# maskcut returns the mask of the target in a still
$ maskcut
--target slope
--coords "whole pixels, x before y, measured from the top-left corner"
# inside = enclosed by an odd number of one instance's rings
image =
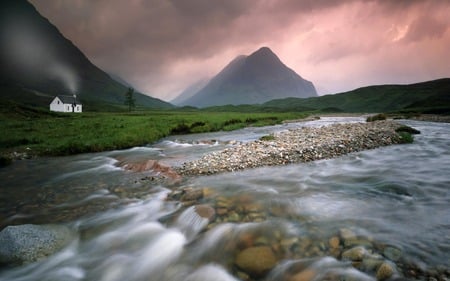
[[[47,106],[52,97],[58,94],[71,94],[76,93],[86,106],[93,105],[123,104],[124,97],[127,87],[116,81],[103,71],[90,62],[86,56],[70,41],[63,36],[56,27],[43,17],[39,13],[31,4],[23,0],[7,0],[0,3],[0,37],[1,41],[0,64],[1,64],[0,75],[1,98],[39,106]],[[169,108],[173,106],[163,101],[136,92],[136,103],[141,106],[156,108]]]
[[[296,107],[307,107],[317,109],[321,109],[334,108],[338,111],[353,112],[388,112],[405,110],[408,111],[427,111],[450,112],[450,78],[443,78],[441,79],[406,85],[382,85],[370,86],[356,89],[352,91],[336,94],[304,99],[297,99],[293,98],[272,100],[263,104],[263,106],[275,107],[295,110]]]

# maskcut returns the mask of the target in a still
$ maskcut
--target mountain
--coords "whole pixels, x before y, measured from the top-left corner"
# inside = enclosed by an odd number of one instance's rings
[[[0,3],[0,87],[1,93],[0,98],[42,107],[47,107],[54,96],[58,94],[76,94],[83,103],[84,109],[104,107],[110,105],[123,105],[124,97],[127,87],[113,79],[106,73],[91,63],[87,57],[70,41],[63,36],[56,27],[40,14],[31,4],[24,0],[5,0]],[[174,106],[166,102],[140,93],[135,93],[136,105],[153,108],[169,108]]]
[[[305,80],[281,62],[281,61],[268,47],[263,47],[248,56],[241,55],[233,60],[204,87],[191,97],[184,101],[182,105],[189,105],[201,107],[230,104],[234,105],[243,104],[253,104],[262,103],[277,98],[295,97],[302,98],[317,96],[314,86],[310,81]]]
[[[359,88],[351,91],[337,94],[304,99],[292,98],[274,100],[267,102],[261,105],[267,107],[282,108],[286,110],[296,110],[296,108],[310,108],[318,110],[328,110],[348,112],[365,112],[369,113],[378,112],[388,112],[403,111],[429,113],[439,113],[450,114],[450,78],[443,78],[435,80],[405,85],[378,85]]]
[[[172,104],[179,105],[183,105],[187,100],[193,96],[200,90],[207,85],[207,84],[209,80],[205,78],[198,81],[197,81],[189,86],[177,96],[177,97],[170,101]]]

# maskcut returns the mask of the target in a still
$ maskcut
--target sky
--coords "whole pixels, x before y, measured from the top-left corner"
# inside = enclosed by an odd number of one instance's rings
[[[313,82],[320,95],[347,91],[363,86],[385,84],[407,84],[450,76],[450,1],[446,0],[239,0],[94,0],[30,0],[40,13],[47,18],[95,64],[106,72],[119,76],[144,93],[168,101],[174,98],[191,84],[214,76],[238,55],[248,55],[263,46],[271,48],[285,64],[305,79]]]

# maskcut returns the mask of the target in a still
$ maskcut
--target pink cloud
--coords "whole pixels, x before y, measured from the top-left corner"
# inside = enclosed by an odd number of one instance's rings
[[[450,45],[450,2],[443,0],[413,1],[384,1],[362,0],[337,1],[327,0],[288,0],[244,1],[240,0],[220,1],[197,0],[143,1],[136,0],[130,1],[75,1],[31,0],[43,15],[47,17],[95,63],[105,70],[119,75],[132,83],[138,88],[154,96],[169,100],[190,84],[206,76],[214,75],[237,55],[248,54],[265,45],[271,47],[288,66],[330,93],[343,91],[370,84],[395,83],[405,83],[450,76],[450,59],[445,48]]]

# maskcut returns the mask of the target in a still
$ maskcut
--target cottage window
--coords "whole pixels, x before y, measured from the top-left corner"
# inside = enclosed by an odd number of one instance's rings
[[[59,100],[58,102],[57,100],[57,104],[60,104]]]

